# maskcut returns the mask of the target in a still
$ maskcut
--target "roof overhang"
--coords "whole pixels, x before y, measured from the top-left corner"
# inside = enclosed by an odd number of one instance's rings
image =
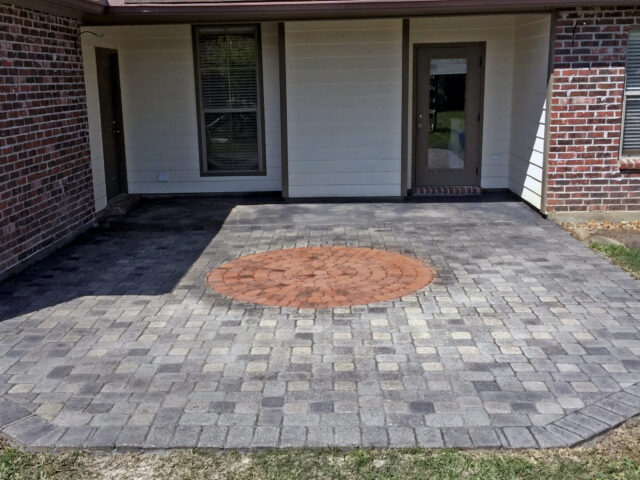
[[[226,1],[195,3],[130,3],[118,5],[112,4],[106,8],[104,15],[92,16],[89,20],[99,24],[116,24],[169,23],[186,22],[190,23],[207,22],[238,22],[272,20],[300,20],[352,18],[369,18],[496,13],[549,12],[559,8],[616,5],[637,5],[639,0],[618,0],[609,2],[601,0],[401,0],[315,0],[261,1],[249,0],[247,1]]]
[[[86,0],[10,0],[10,3],[18,6],[40,11],[51,14],[75,18],[85,18],[102,15],[106,12],[106,6],[100,3]]]
[[[556,9],[578,7],[637,6],[639,0],[405,0],[231,0],[194,2],[175,0],[159,0],[153,3],[142,3],[146,0],[101,0],[103,4],[82,0],[11,0],[16,4],[53,13],[79,17],[85,25],[185,23],[238,22],[276,20],[280,21],[326,19],[339,19],[476,14],[550,12]]]

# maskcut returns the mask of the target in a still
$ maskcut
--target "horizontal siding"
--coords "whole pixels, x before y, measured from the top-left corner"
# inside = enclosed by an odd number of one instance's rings
[[[412,47],[410,51],[411,78],[410,98],[412,103],[413,93],[413,45],[423,43],[449,43],[486,42],[485,70],[481,167],[481,187],[486,188],[508,188],[508,173],[510,141],[511,94],[513,81],[515,15],[488,15],[486,16],[430,17],[410,19],[410,40]],[[410,108],[410,125],[414,124]],[[409,151],[412,152],[413,140],[409,145]]]
[[[400,194],[401,90],[401,23],[400,19],[300,22],[286,23],[286,32],[290,195],[294,197],[317,196],[395,196]],[[190,25],[99,27],[92,28],[106,37],[83,36],[95,197],[98,210],[106,204],[94,50],[96,44],[119,49],[129,184],[131,193],[183,193],[281,190],[277,24],[263,23],[263,47],[267,176],[243,177],[200,177],[195,91]],[[541,200],[544,141],[544,100],[549,21],[548,15],[497,15],[489,16],[422,18],[411,19],[411,43],[487,42],[481,185],[486,188],[509,188],[538,207]],[[157,182],[160,171],[169,173],[169,182]],[[409,138],[410,160],[412,142]]]
[[[119,55],[129,193],[199,193],[273,191],[281,191],[281,166],[277,27],[274,23],[263,23],[262,29],[263,77],[267,176],[203,177],[200,172],[195,82],[190,25],[173,25],[97,27],[91,29],[105,34],[112,39],[110,46],[118,49]],[[90,72],[96,69],[89,43],[85,51],[85,67]],[[96,118],[90,118],[91,139],[100,134],[99,109]],[[96,163],[103,171],[102,146],[95,141],[95,147]],[[97,90],[95,75],[87,81],[87,91]],[[168,172],[169,182],[158,182],[158,172]],[[104,172],[96,182],[104,188]],[[95,43],[94,36],[83,36]]]
[[[549,39],[550,29],[550,17],[546,15],[531,15],[518,18],[516,22],[515,41],[514,79],[512,98],[511,131],[509,175],[509,189],[537,208],[541,208],[544,160],[544,147],[546,112],[545,102],[547,87]]]
[[[287,90],[289,174],[289,193],[291,197],[330,196],[400,196],[401,106],[401,20],[365,20],[358,21],[295,22],[286,24]]]

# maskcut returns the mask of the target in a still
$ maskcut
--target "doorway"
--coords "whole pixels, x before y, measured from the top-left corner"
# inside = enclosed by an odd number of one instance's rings
[[[480,172],[484,63],[484,43],[468,44],[416,44],[414,51],[414,123],[413,185],[419,187],[442,186],[480,186]]]
[[[97,75],[103,150],[104,166],[107,200],[108,201],[119,195],[127,192],[126,162],[125,155],[120,87],[118,63],[118,52],[112,49],[102,48],[96,48],[95,52],[96,56]]]

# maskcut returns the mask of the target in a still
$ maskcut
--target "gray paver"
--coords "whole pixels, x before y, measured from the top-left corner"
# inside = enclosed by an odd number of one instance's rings
[[[437,428],[417,428],[416,431],[417,442],[419,447],[435,448],[444,446],[444,439],[443,441],[441,430]]]
[[[37,416],[29,416],[16,421],[4,429],[4,432],[22,444],[28,446],[34,443],[39,439],[53,431],[57,427]]]
[[[542,448],[554,448],[565,447],[569,444],[557,436],[551,433],[547,428],[541,427],[531,427],[530,430],[535,439],[537,444]]]
[[[501,446],[500,439],[494,428],[488,427],[469,428],[469,433],[473,446],[481,448],[490,448],[494,447],[496,448]]]
[[[280,428],[271,426],[257,426],[254,433],[254,437],[252,443],[253,447],[265,448],[266,447],[273,448],[277,447],[280,433]]]
[[[205,447],[235,449],[306,446],[545,447],[573,445],[640,413],[640,361],[632,352],[640,351],[639,283],[520,203],[238,205],[229,212],[230,201],[184,199],[164,201],[119,220],[118,229],[101,228],[0,285],[0,430],[20,442],[40,447],[135,448]],[[315,245],[344,245],[385,249],[416,257],[433,266],[438,275],[432,284],[406,297],[369,305],[319,310],[280,308],[238,303],[213,292],[204,283],[207,273],[222,263],[255,252]]]
[[[452,448],[467,448],[472,446],[472,441],[468,430],[463,428],[443,428],[442,431],[445,446]]]
[[[307,446],[312,447],[327,447],[333,445],[334,439],[334,431],[333,427],[329,426],[309,426],[307,434]]]
[[[244,449],[250,447],[254,434],[254,428],[251,426],[233,426],[229,428],[229,429],[226,441],[225,447],[233,449]]]
[[[98,427],[93,434],[85,441],[84,446],[87,448],[96,448],[109,449],[114,448],[122,431],[122,427],[115,426]]]
[[[512,448],[534,448],[538,446],[533,436],[528,428],[518,427],[505,427],[503,431],[509,443]]]
[[[198,446],[204,448],[222,448],[224,445],[228,429],[227,427],[219,426],[204,426],[199,439]]]
[[[414,429],[409,427],[389,427],[389,435],[390,445],[397,447],[412,447],[416,446],[416,442]]]
[[[363,446],[368,447],[386,447],[389,445],[388,432],[387,428],[383,427],[364,427],[362,430],[362,438]]]
[[[334,442],[335,446],[340,447],[353,447],[361,445],[360,433],[359,429],[347,426],[336,426],[334,429]]]
[[[31,412],[27,409],[21,406],[9,401],[4,401],[0,402],[0,426],[8,425],[23,418],[30,416]]]
[[[280,446],[287,448],[292,447],[300,447],[305,445],[307,431],[306,427],[284,426],[282,428]]]

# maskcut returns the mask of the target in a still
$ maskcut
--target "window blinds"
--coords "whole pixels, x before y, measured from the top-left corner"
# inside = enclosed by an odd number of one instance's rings
[[[261,167],[259,141],[260,112],[257,27],[248,26],[204,27],[197,30],[199,88],[204,139],[206,146],[206,155],[205,170],[210,173],[247,173],[260,171]]]
[[[625,97],[625,109],[623,139],[623,154],[632,155],[640,154],[640,31],[634,30],[629,32],[626,72]]]

